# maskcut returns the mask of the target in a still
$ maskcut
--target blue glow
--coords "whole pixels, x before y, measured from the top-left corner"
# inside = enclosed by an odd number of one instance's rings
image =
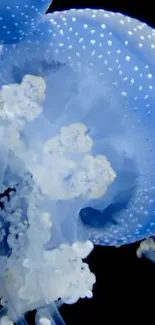
[[[52,2],[51,0],[18,0],[14,1],[10,0],[1,0],[0,5],[0,43],[16,43],[21,41],[27,37],[30,32],[34,31],[34,30],[43,17],[43,16]]]
[[[101,10],[72,10],[45,15],[50,2],[31,0],[22,2],[17,1],[12,5],[11,0],[0,4],[0,135],[0,206],[1,210],[0,229],[0,291],[4,308],[1,313],[0,325],[7,325],[10,321],[25,325],[24,315],[27,311],[37,309],[36,324],[41,325],[64,324],[57,309],[62,303],[73,304],[80,298],[91,298],[95,279],[87,264],[82,261],[91,253],[94,244],[119,246],[140,240],[155,235],[155,157],[154,153],[155,137],[154,125],[155,115],[154,105],[155,95],[154,59],[155,51],[155,30],[137,20],[118,14]],[[148,242],[139,252],[154,260],[154,246],[151,241],[151,253],[148,253]]]

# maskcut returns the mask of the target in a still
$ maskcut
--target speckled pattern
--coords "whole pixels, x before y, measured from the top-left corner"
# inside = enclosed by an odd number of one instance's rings
[[[80,298],[91,298],[96,277],[83,260],[91,253],[94,244],[119,246],[147,238],[155,233],[155,130],[154,126],[155,114],[154,106],[155,96],[154,58],[155,54],[155,30],[144,23],[121,14],[102,10],[84,9],[75,9],[44,15],[50,2],[41,0],[17,1],[13,4],[8,0],[0,3],[0,160],[0,206],[1,210],[0,235],[0,290],[4,307],[0,316],[1,325],[18,323],[29,310],[37,309],[36,320],[37,325],[65,325],[57,310],[57,306],[62,303],[73,304]],[[154,249],[154,243],[146,241],[136,254],[142,255],[142,247],[148,254],[148,248]]]

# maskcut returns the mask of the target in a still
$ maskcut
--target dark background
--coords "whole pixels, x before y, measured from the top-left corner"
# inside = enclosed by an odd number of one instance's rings
[[[137,243],[132,245],[128,245],[120,248],[106,247],[96,247],[87,260],[91,269],[95,274],[97,278],[97,282],[94,288],[94,298],[90,300],[80,300],[77,304],[69,306],[62,306],[61,311],[67,325],[86,325],[115,324],[119,323],[126,324],[132,324],[146,322],[148,324],[154,320],[155,301],[154,297],[155,287],[155,266],[151,261],[144,259],[138,259],[136,256],[136,250],[139,244]],[[131,0],[113,1],[99,1],[95,0],[89,1],[66,1],[54,0],[52,5],[49,11],[77,8],[91,7],[92,8],[101,8],[114,11],[118,11],[146,22],[153,27],[155,27],[155,15],[151,15],[154,13],[154,3],[150,1],[135,1]]]

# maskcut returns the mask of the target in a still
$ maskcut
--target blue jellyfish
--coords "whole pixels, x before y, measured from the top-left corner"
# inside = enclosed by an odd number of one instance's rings
[[[0,41],[7,44],[15,43],[21,41],[28,36],[28,34],[34,31],[35,27],[42,19],[44,14],[50,5],[52,1],[48,0],[19,0],[15,1],[9,0],[2,0],[0,6],[0,30],[1,32]]]
[[[148,238],[155,234],[155,163],[154,146],[155,138],[154,129],[155,113],[154,109],[155,91],[154,63],[155,47],[155,31],[144,23],[121,14],[102,10],[80,9],[45,14],[50,2],[49,0],[1,0],[0,9],[0,166],[0,291],[2,307],[0,321],[0,325],[27,324],[24,316],[28,311],[36,310],[36,325],[64,325],[58,310],[62,304],[73,304],[80,298],[91,298],[93,294],[93,286],[96,280],[85,259],[93,249],[95,244],[119,246],[143,239],[148,240],[140,246],[137,253],[139,257],[143,254],[154,260],[154,242]]]

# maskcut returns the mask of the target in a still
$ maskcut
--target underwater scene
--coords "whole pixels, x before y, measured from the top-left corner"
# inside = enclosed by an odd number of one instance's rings
[[[154,4],[117,1],[101,1],[15,0],[0,0],[0,325],[97,325],[115,322],[141,322],[141,318],[148,323],[154,316],[154,300],[150,297],[154,294],[155,256],[155,71],[155,19],[152,14]]]

